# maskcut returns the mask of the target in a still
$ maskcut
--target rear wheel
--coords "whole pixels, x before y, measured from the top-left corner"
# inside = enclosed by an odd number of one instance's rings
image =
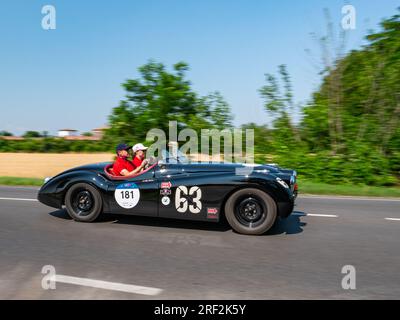
[[[65,204],[67,211],[71,218],[77,221],[84,222],[91,222],[95,220],[101,214],[102,210],[102,199],[100,194],[98,190],[94,187],[88,184],[84,183],[79,183],[74,185],[70,188],[66,194],[65,200]]]
[[[252,188],[247,188],[235,192],[228,200],[225,205],[225,215],[228,222],[233,229],[238,233],[250,235],[259,235],[268,231],[273,225],[277,216],[277,207],[273,198],[266,193],[258,189]]]

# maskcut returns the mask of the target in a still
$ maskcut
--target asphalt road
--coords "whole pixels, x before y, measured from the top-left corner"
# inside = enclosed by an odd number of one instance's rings
[[[123,216],[107,216],[99,222],[88,224],[71,221],[64,210],[56,210],[29,199],[36,199],[37,188],[0,187],[0,299],[400,299],[400,201],[326,197],[299,197],[293,216],[281,221],[265,236],[246,236],[235,233],[226,224],[218,224]],[[54,265],[57,275],[56,289],[43,289],[41,284],[44,276],[41,272],[43,265]],[[341,284],[344,276],[341,272],[344,265],[354,265],[356,273],[356,290],[344,290]],[[108,288],[94,288],[92,283],[103,285]],[[72,284],[70,279],[75,279],[79,284]],[[120,292],[121,288],[125,288],[129,292]]]

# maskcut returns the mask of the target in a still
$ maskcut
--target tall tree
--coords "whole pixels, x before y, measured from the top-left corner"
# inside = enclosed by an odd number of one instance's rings
[[[279,83],[277,76],[270,74],[265,74],[266,82],[267,82],[259,91],[261,96],[264,100],[264,109],[268,112],[275,118],[274,122],[274,126],[278,133],[281,132],[284,136],[286,141],[294,139],[298,141],[300,140],[300,136],[294,125],[290,115],[293,111],[294,107],[293,102],[293,94],[290,76],[285,65],[280,65],[278,69],[280,79]],[[283,134],[283,131],[287,132]]]
[[[186,78],[187,64],[183,62],[176,63],[170,73],[163,64],[151,61],[139,68],[140,78],[128,80],[122,84],[127,93],[125,99],[121,101],[119,106],[114,108],[109,118],[110,129],[106,133],[106,137],[115,137],[134,140],[143,140],[148,130],[155,128],[161,129],[168,133],[168,121],[177,121],[179,130],[185,127],[192,127],[199,130],[203,128],[220,127],[231,124],[230,108],[219,93],[215,93],[203,98],[199,97],[193,90],[190,83]]]
[[[359,152],[358,157],[363,157],[365,161],[374,161],[375,157],[380,157],[383,163],[390,162],[394,171],[399,153],[400,129],[400,14],[397,14],[381,23],[381,30],[367,36],[368,43],[362,48],[351,52],[336,61],[333,68],[329,69],[322,81],[321,87],[314,95],[311,103],[304,108],[304,117],[302,123],[302,132],[312,151],[319,151],[328,148],[343,155],[350,156]]]
[[[28,131],[24,133],[23,136],[25,138],[38,138],[43,136],[39,133],[40,132],[35,131]]]
[[[0,131],[0,136],[12,136],[13,134],[7,131]]]

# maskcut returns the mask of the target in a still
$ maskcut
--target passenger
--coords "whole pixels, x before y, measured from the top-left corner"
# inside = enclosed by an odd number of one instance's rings
[[[148,162],[149,161],[145,160],[146,156],[146,150],[149,149],[142,144],[140,142],[132,147],[133,153],[133,164],[134,164],[136,168],[143,166],[144,169],[144,167]]]
[[[135,174],[140,172],[144,167],[146,163],[137,167],[130,161],[128,159],[129,154],[128,151],[131,147],[126,144],[119,144],[116,148],[117,158],[115,161],[113,165],[113,170],[115,175],[120,176],[127,176]]]

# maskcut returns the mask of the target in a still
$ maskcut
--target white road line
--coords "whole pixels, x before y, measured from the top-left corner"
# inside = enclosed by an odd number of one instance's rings
[[[385,218],[385,220],[392,221],[400,221],[400,218]]]
[[[91,287],[109,290],[119,291],[123,292],[154,296],[159,294],[164,290],[157,288],[149,287],[133,285],[120,283],[97,280],[87,278],[75,277],[63,275],[55,275],[55,281],[57,282],[78,285]]]
[[[0,200],[4,200],[19,201],[38,201],[37,199],[33,199],[21,198],[10,198],[0,197]]]
[[[337,215],[320,214],[309,214],[297,213],[293,213],[294,216],[303,216],[320,217],[336,218],[339,216]]]
[[[307,216],[318,217],[325,217],[332,218],[336,218],[339,216],[337,215],[320,214],[307,214]]]

